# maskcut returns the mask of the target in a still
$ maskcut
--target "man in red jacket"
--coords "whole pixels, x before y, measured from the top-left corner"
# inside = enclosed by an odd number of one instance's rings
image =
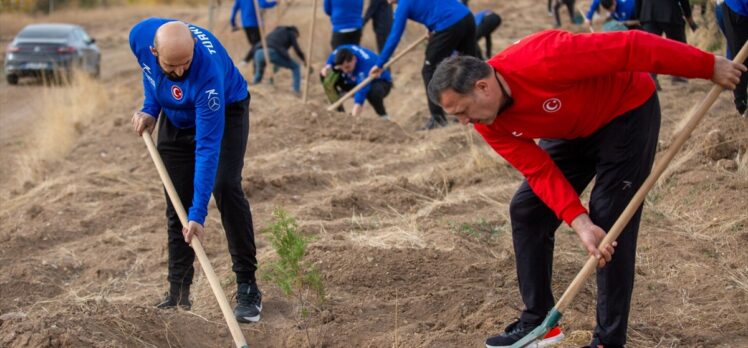
[[[438,67],[428,89],[429,97],[465,124],[471,123],[490,146],[526,177],[511,201],[510,212],[520,292],[526,308],[518,320],[507,327],[504,333],[486,339],[487,348],[509,346],[538,326],[554,303],[551,282],[555,230],[563,221],[572,227],[589,254],[599,258],[597,322],[591,347],[622,347],[625,343],[633,282],[636,241],[641,214],[641,207],[617,241],[598,250],[598,245],[650,172],[655,155],[660,123],[660,109],[654,82],[648,73],[658,73],[710,80],[726,88],[734,89],[746,67],[687,45],[639,31],[581,34],[552,30],[535,34],[518,41],[485,63],[477,59],[463,56],[448,59]],[[594,177],[595,183],[587,210],[580,201],[579,195]]]

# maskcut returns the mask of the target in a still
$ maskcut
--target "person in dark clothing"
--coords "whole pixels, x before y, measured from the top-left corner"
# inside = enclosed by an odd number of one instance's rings
[[[268,35],[266,39],[270,61],[274,66],[273,69],[279,67],[286,68],[292,71],[293,81],[293,90],[295,94],[300,94],[300,66],[289,55],[288,51],[291,47],[304,64],[305,62],[305,56],[298,43],[299,32],[296,26],[279,26]],[[262,80],[266,63],[264,52],[264,47],[260,43],[255,53],[255,74],[253,80],[253,84],[259,84]]]
[[[722,6],[722,15],[725,28],[724,32],[727,39],[728,46],[731,53],[736,55],[748,39],[748,0],[725,0]],[[735,105],[738,112],[744,118],[748,117],[748,73],[744,72],[741,77],[736,89],[733,92]]]
[[[372,67],[370,75],[379,76],[383,71],[383,67],[389,60],[399,42],[404,31],[408,19],[424,24],[431,34],[425,54],[425,60],[422,69],[422,75],[425,86],[427,86],[438,64],[455,52],[464,55],[476,56],[475,33],[475,24],[473,16],[468,8],[456,0],[388,0],[389,4],[398,3],[394,15],[393,24],[390,34],[377,62],[376,66]],[[429,130],[438,127],[446,127],[448,123],[444,112],[441,107],[427,98],[428,106],[431,117],[423,128]]]
[[[230,23],[233,31],[239,30],[235,20],[235,18],[238,12],[241,12],[242,25],[245,33],[250,44],[250,48],[247,53],[241,64],[245,65],[253,59],[256,46],[261,40],[259,28],[259,17],[254,6],[254,0],[235,0],[230,17]],[[277,2],[273,0],[257,0],[261,10],[262,9],[271,8],[277,5]]]
[[[482,52],[479,45],[479,41],[483,38],[485,38],[486,53],[486,57],[492,57],[492,45],[491,34],[501,25],[502,21],[501,16],[490,10],[485,10],[477,13],[474,16],[476,24],[476,53],[479,58],[483,58]]]
[[[687,43],[685,29],[686,20],[694,31],[697,27],[692,18],[691,6],[688,0],[637,0],[636,3],[638,17],[644,31],[660,36],[664,34],[669,39],[685,43]],[[672,81],[678,83],[684,83],[688,81],[681,77],[673,76]],[[656,74],[653,74],[658,90],[661,90]]]
[[[570,18],[570,23],[575,23],[575,0],[557,0],[553,7],[553,11],[556,23],[555,24],[556,28],[561,26],[560,14],[559,14],[561,6],[566,5]]]
[[[373,28],[376,38],[378,51],[381,52],[383,49],[392,25],[393,14],[391,5],[385,0],[371,0],[363,18],[363,26],[365,26],[369,20],[372,20]]]
[[[331,46],[333,50],[342,45],[349,44],[358,45],[361,39],[362,33],[363,20],[361,15],[363,10],[363,0],[324,0],[323,4],[325,13],[330,17],[333,32],[331,39]]]
[[[190,244],[195,237],[202,241],[211,193],[219,210],[237,283],[237,305],[233,312],[239,322],[255,322],[260,320],[262,295],[256,283],[257,260],[251,209],[241,185],[249,128],[249,107],[250,99],[247,83],[223,46],[213,34],[203,28],[171,19],[149,18],[135,25],[129,35],[130,47],[142,71],[144,94],[143,108],[132,115],[133,130],[139,135],[150,135],[158,122],[158,139],[157,148],[182,204],[187,210],[187,224],[183,226],[170,199],[166,199],[166,210],[168,241],[168,269],[169,293],[156,307],[163,309],[178,307],[190,309],[189,291],[193,280],[195,253]]]
[[[337,48],[329,57],[320,75],[324,78],[334,70],[341,73],[339,83],[335,86],[338,92],[345,92],[349,91],[368,77],[371,67],[375,65],[379,57],[371,50],[355,45],[344,45]],[[354,106],[351,113],[354,117],[360,115],[362,111],[364,100],[368,100],[381,119],[386,120],[390,120],[384,105],[384,99],[389,93],[392,87],[392,79],[389,70],[383,73],[380,77],[375,79],[365,87],[354,94]]]

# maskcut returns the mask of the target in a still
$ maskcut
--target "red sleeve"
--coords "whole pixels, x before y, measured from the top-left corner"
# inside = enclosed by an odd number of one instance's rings
[[[713,75],[714,63],[714,55],[689,45],[664,38],[638,30],[632,30],[619,32],[575,34],[555,30],[542,33],[526,45],[536,46],[532,49],[523,51],[533,53],[538,64],[536,71],[554,82],[572,82],[619,72],[646,72],[696,78],[710,79]]]
[[[547,153],[532,140],[500,134],[488,128],[484,125],[476,125],[475,127],[489,145],[508,162],[524,175],[533,191],[547,206],[555,212],[558,217],[570,225],[572,220],[586,211],[574,189]]]

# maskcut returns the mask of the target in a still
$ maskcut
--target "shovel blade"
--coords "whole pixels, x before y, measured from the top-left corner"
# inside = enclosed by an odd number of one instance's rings
[[[549,313],[541,324],[521,339],[510,346],[510,348],[515,348],[534,347],[536,343],[544,337],[551,329],[557,325],[562,315],[555,307]]]

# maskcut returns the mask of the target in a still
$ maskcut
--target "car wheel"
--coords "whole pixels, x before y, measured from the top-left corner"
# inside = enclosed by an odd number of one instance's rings
[[[11,85],[17,85],[19,80],[19,77],[16,75],[10,74],[12,75],[6,75],[6,81]]]

